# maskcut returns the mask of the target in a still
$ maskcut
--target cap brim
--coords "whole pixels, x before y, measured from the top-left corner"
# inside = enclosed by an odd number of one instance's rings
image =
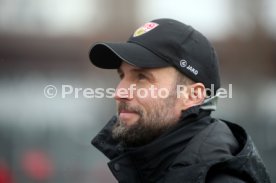
[[[159,57],[147,49],[137,44],[128,42],[126,43],[98,43],[93,46],[90,51],[89,56],[90,59],[92,63],[96,66],[100,68],[109,69],[115,69],[120,67],[122,61],[124,61],[128,63],[137,67],[144,68],[152,68],[165,67],[170,65],[164,60]]]

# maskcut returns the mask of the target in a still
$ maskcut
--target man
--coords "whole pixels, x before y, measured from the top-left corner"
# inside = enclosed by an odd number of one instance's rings
[[[115,96],[118,112],[92,141],[93,145],[101,151],[111,160],[108,165],[114,176],[119,182],[134,183],[138,182],[179,183],[202,182],[215,183],[252,183],[266,183],[270,182],[264,166],[251,139],[241,127],[232,123],[212,118],[210,114],[216,108],[215,104],[219,93],[212,96],[212,88],[216,91],[220,88],[220,81],[217,58],[214,50],[206,38],[192,27],[171,19],[158,19],[147,23],[135,31],[126,43],[98,43],[93,46],[89,55],[92,63],[98,67],[106,69],[116,69],[121,79],[116,89]]]

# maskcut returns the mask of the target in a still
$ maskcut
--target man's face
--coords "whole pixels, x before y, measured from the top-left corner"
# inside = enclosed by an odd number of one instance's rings
[[[147,144],[159,136],[165,131],[176,124],[180,117],[181,113],[181,99],[177,98],[176,89],[176,79],[177,75],[176,70],[172,67],[148,69],[144,69],[138,68],[123,62],[121,66],[118,70],[119,75],[121,79],[117,87],[115,96],[118,112],[118,120],[114,127],[112,132],[113,138],[121,141],[129,146],[138,146]],[[164,94],[168,94],[166,98]],[[164,91],[168,91],[168,93]]]

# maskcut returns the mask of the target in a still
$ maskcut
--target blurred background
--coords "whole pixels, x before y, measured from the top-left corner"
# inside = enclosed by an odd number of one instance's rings
[[[0,0],[0,183],[77,183],[97,183],[116,182],[105,163],[109,161],[90,144],[91,140],[115,112],[115,107],[113,99],[86,98],[81,95],[76,99],[73,94],[63,99],[60,93],[62,85],[71,85],[77,88],[103,88],[115,87],[118,79],[114,71],[107,71],[98,69],[89,64],[88,53],[92,44],[98,41],[125,41],[139,27],[146,22],[158,18],[173,18],[191,25],[208,37],[216,49],[220,60],[222,83],[227,89],[230,83],[233,87],[233,97],[229,99],[221,99],[217,110],[214,116],[235,122],[245,127],[255,142],[271,176],[272,182],[276,182],[276,54],[276,0],[172,0],[168,1],[162,0],[61,0],[57,1],[53,0]],[[44,94],[44,88],[48,85],[55,85],[58,91],[55,98],[47,98]]]

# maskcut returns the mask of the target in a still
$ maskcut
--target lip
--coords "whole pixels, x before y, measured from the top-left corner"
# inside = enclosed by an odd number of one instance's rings
[[[123,110],[119,112],[120,119],[121,118],[129,118],[134,115],[138,115],[136,112],[132,111]]]
[[[119,113],[119,114],[124,113],[135,113],[136,115],[136,112],[132,111],[125,110],[121,110]]]
[[[133,119],[136,119],[138,115],[137,113],[133,111],[121,110],[119,113],[119,117],[122,121],[129,122],[133,121]]]

